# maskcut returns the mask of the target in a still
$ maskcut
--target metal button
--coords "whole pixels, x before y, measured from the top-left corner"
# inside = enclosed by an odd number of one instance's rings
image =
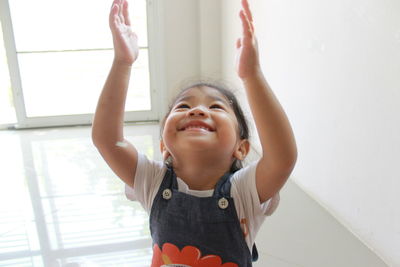
[[[218,204],[221,209],[226,209],[228,207],[229,203],[227,199],[223,197],[220,199],[219,198]]]
[[[168,200],[171,199],[172,195],[172,191],[169,189],[165,189],[162,194],[164,199]]]

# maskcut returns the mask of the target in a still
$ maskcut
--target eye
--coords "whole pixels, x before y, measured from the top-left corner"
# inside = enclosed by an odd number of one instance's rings
[[[216,104],[214,104],[210,106],[210,109],[223,109],[224,111],[224,107],[222,105]]]
[[[176,106],[176,109],[185,109],[190,108],[190,106],[186,104],[180,104]]]

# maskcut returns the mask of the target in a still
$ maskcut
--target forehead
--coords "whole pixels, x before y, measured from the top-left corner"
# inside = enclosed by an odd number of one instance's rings
[[[203,86],[199,87],[194,87],[186,90],[180,94],[175,102],[176,103],[182,101],[199,100],[203,100],[203,99],[211,101],[220,101],[230,106],[231,101],[222,93],[216,89],[211,87],[206,86]]]

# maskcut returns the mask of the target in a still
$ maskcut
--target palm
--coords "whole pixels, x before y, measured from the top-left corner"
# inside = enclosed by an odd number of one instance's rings
[[[132,64],[137,59],[139,51],[137,40],[137,35],[133,32],[131,28],[130,23],[126,0],[115,0],[110,14],[110,27],[112,32],[113,38],[115,56],[115,60],[128,64]]]
[[[245,38],[238,40],[237,50],[238,48],[237,55],[237,68],[238,76],[243,79],[248,77],[257,72],[259,68],[258,52],[256,36],[252,36],[254,37],[249,39]]]

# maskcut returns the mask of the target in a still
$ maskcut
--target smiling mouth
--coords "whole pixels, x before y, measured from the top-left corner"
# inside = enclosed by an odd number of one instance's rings
[[[189,126],[187,127],[186,127],[182,129],[181,130],[181,131],[190,130],[203,130],[211,132],[215,131],[207,127],[203,126]]]
[[[211,127],[204,123],[200,123],[196,122],[198,123],[189,123],[180,128],[179,131],[192,130],[204,131],[213,132],[216,130],[212,128]]]

